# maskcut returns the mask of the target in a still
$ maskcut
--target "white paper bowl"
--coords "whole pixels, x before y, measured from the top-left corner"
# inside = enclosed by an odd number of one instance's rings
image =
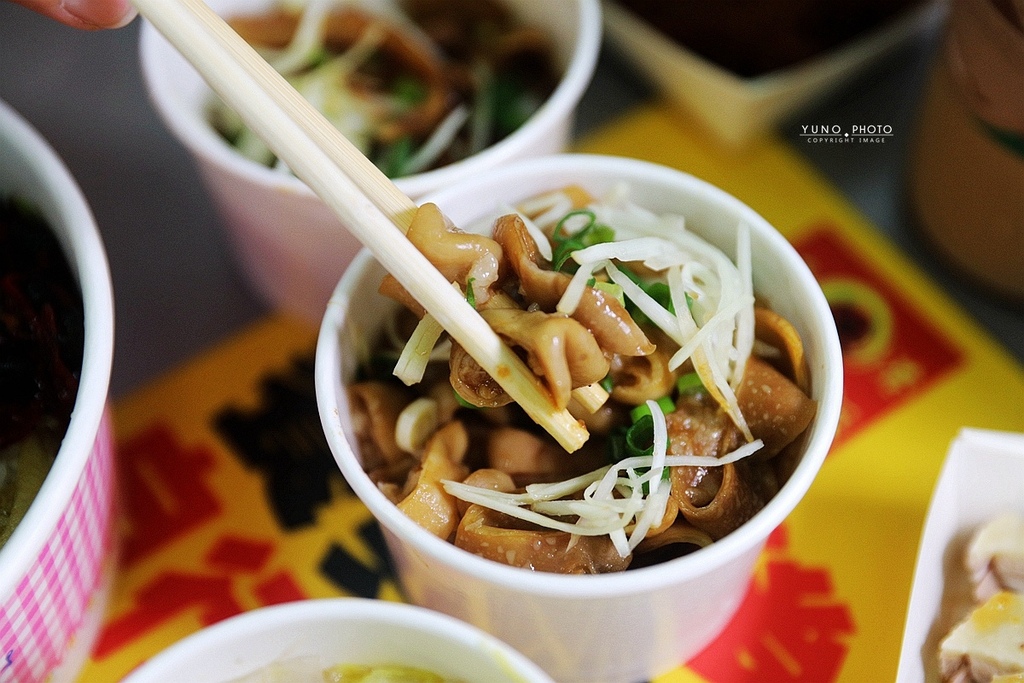
[[[328,299],[342,272],[362,245],[342,227],[338,219],[304,183],[246,159],[225,142],[207,121],[206,109],[212,93],[196,71],[149,23],[144,21],[140,39],[141,63],[144,80],[154,107],[170,130],[192,155],[226,227],[237,260],[255,291],[273,306],[319,323]],[[593,74],[602,35],[599,0],[503,0],[525,19],[550,31],[564,75],[551,96],[521,128],[503,140],[473,156],[438,169],[398,179],[396,184],[413,199],[516,159],[561,151],[567,146],[577,105]],[[256,12],[276,4],[274,0],[209,0],[208,5],[223,16]]]
[[[373,484],[362,469],[352,434],[344,386],[354,375],[358,346],[369,343],[390,305],[376,293],[383,271],[366,251],[360,254],[341,280],[327,308],[318,343],[315,371],[318,405],[329,444],[347,481],[381,524],[405,592],[412,602],[445,612],[476,625],[514,646],[559,681],[638,681],[671,669],[697,653],[721,631],[737,609],[764,541],[803,497],[825,457],[837,426],[842,394],[842,366],[838,337],[828,304],[810,271],[787,241],[759,215],[735,198],[701,180],[669,168],[622,158],[584,155],[560,155],[513,164],[429,196],[458,226],[472,226],[499,206],[575,182],[599,196],[621,181],[631,183],[635,202],[656,212],[673,212],[686,215],[687,225],[732,255],[736,229],[741,219],[751,227],[755,291],[772,307],[792,321],[804,339],[813,382],[812,396],[820,404],[799,467],[774,499],[741,528],[711,546],[670,562],[617,574],[570,576],[528,571],[485,560],[438,539],[403,514]]]
[[[902,13],[894,19],[843,45],[797,65],[752,78],[741,77],[674,41],[645,21],[612,0],[604,0],[602,4],[606,34],[611,44],[621,51],[628,61],[671,102],[690,113],[728,147],[741,148],[751,143],[802,107],[829,94],[927,26],[936,25],[944,13],[943,3],[934,1]]]
[[[981,526],[999,514],[1008,512],[1024,516],[1024,434],[964,428],[955,438],[949,449],[933,494],[920,543],[906,621],[897,678],[898,683],[939,683],[938,645],[948,632],[972,607],[972,586],[965,564],[965,552],[971,537]]]
[[[339,664],[400,665],[415,667],[461,680],[494,683],[554,683],[539,668],[510,647],[483,632],[451,617],[411,605],[358,598],[338,598],[301,601],[257,609],[226,619],[181,640],[141,665],[122,683],[225,683],[275,664],[285,664],[290,660],[306,660],[306,664],[325,668]]]
[[[93,217],[74,179],[46,141],[6,104],[0,101],[0,196],[20,196],[39,209],[61,244],[79,284],[84,303],[85,344],[80,383],[72,417],[54,463],[34,501],[0,553],[0,658],[0,680],[22,683],[74,680],[98,632],[113,569],[114,473],[114,446],[111,424],[107,410],[113,347],[113,311],[111,285],[105,253]]]

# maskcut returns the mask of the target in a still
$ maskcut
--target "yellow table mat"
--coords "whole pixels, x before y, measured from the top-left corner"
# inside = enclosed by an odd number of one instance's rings
[[[743,156],[724,155],[685,120],[656,104],[637,109],[579,143],[576,150],[638,157],[685,170],[738,196],[780,229],[806,258],[831,301],[844,336],[846,395],[841,428],[832,452],[803,502],[772,537],[741,610],[720,638],[694,660],[659,678],[657,683],[886,681],[894,680],[918,541],[931,492],[950,441],[962,426],[1024,432],[1024,371],[781,140],[770,140]],[[116,681],[154,653],[206,625],[245,610],[293,599],[355,595],[401,601],[376,524],[347,488],[322,437],[315,405],[312,371],[316,329],[283,317],[271,316],[114,405],[123,514],[120,568],[99,640],[81,681]]]

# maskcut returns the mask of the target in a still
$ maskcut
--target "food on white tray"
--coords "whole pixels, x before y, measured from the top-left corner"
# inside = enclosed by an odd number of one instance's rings
[[[1020,593],[1024,591],[1024,518],[1010,513],[1005,513],[993,519],[981,528],[974,537],[968,550],[967,565],[972,575],[978,599],[984,600],[1000,590],[1009,590]]]
[[[939,663],[942,680],[954,683],[1024,682],[1024,568],[1024,519],[1012,513],[1005,513],[994,517],[976,530],[967,549],[965,563],[971,574],[977,603],[969,614],[952,629],[939,645]]]
[[[940,671],[944,681],[959,683],[979,682],[984,683],[991,682],[996,675],[1024,675],[1024,595],[1001,590],[971,612],[969,616],[955,627],[940,645]]]

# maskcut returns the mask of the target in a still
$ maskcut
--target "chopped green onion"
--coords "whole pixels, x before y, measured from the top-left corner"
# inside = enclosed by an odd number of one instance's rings
[[[676,385],[676,390],[680,395],[697,393],[705,390],[705,388],[697,372],[692,372],[680,376],[677,380]]]
[[[644,283],[636,273],[626,267],[618,265],[619,270],[635,283],[661,306],[674,315],[675,310],[671,300],[670,288],[667,284],[659,281]],[[636,323],[640,325],[653,324],[648,316],[639,309],[633,302],[626,298],[625,305],[627,311]]]
[[[642,416],[627,429],[625,435],[625,444],[627,453],[630,457],[637,456],[648,456],[653,454],[654,443],[653,424],[653,418],[649,413]]]
[[[473,286],[475,280],[474,276],[467,279],[466,288],[466,300],[475,310],[476,304],[475,294]]]
[[[413,154],[413,139],[409,136],[403,136],[384,149],[379,158],[376,164],[385,174],[388,178],[393,178],[402,176],[407,165]]]
[[[539,107],[541,102],[515,78],[500,73],[492,82],[491,95],[493,105],[495,133],[498,139],[505,137],[521,127],[526,121]]]
[[[600,379],[599,385],[606,391],[610,393],[614,386],[614,380],[610,374],[605,376],[601,381]]]
[[[552,234],[554,245],[552,260],[554,270],[561,270],[568,260],[573,252],[596,244],[614,241],[614,230],[607,226],[598,224],[594,212],[587,209],[580,209],[568,212],[556,225]],[[586,224],[579,230],[570,235],[565,231],[565,222],[575,216],[584,216],[588,219]]]
[[[478,409],[479,407],[465,400],[458,392],[453,389],[453,393],[455,397],[458,404],[462,407],[472,409]]]
[[[331,58],[331,53],[325,46],[321,45],[316,47],[309,55],[307,69],[312,70],[317,69],[327,63]]]
[[[642,416],[651,416],[650,407],[645,403],[634,407],[630,412],[630,418],[635,424]],[[662,396],[656,401],[663,414],[667,415],[675,410],[675,405],[670,396]]]
[[[625,297],[621,286],[615,283],[607,282],[595,282],[591,287],[602,291],[614,297],[621,305],[625,306]]]
[[[394,352],[388,351],[372,355],[369,359],[368,362],[360,367],[357,378],[360,381],[393,379],[393,372],[400,356]]]
[[[396,79],[392,93],[400,108],[406,110],[411,109],[424,101],[427,95],[427,89],[424,83],[418,79],[413,78],[406,76]]]

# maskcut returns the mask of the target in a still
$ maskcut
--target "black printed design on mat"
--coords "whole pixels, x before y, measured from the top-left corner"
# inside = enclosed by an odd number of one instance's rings
[[[268,375],[260,383],[260,406],[254,410],[244,410],[234,406],[226,407],[214,416],[214,428],[244,464],[262,473],[270,506],[283,529],[290,530],[314,524],[318,507],[330,501],[333,487],[347,487],[327,444],[318,415],[314,384],[313,353],[295,358],[285,373]]]
[[[368,520],[359,527],[358,532],[360,537],[374,552],[376,563],[374,567],[368,567],[354,557],[338,544],[331,544],[322,558],[320,565],[320,572],[340,589],[354,595],[372,598],[379,597],[381,585],[385,580],[394,580],[394,573],[390,563],[390,558],[379,525],[373,520]]]

